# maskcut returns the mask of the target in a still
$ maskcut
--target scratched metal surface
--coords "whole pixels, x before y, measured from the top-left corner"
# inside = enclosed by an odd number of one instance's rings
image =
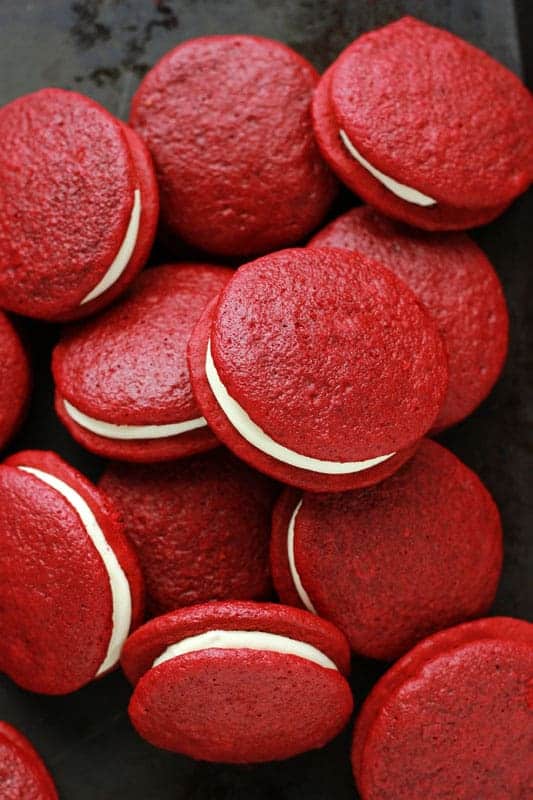
[[[157,3],[150,0],[32,0],[0,0],[0,103],[49,84],[86,92],[122,117],[127,117],[130,98],[141,76],[160,55],[182,40],[207,33],[249,32],[284,40],[322,69],[359,33],[409,13],[450,29],[484,48],[516,71],[532,77],[533,12],[528,0],[514,4],[511,0],[390,0],[177,0]],[[50,766],[64,800],[276,800],[350,800],[356,797],[348,759],[350,730],[323,750],[282,763],[245,768],[201,764],[151,748],[137,737],[128,722],[126,710],[130,689],[120,674],[115,674],[67,698],[46,698],[25,693],[0,676],[0,716],[18,726],[35,742]],[[533,612],[530,476],[532,472],[532,443],[526,426],[531,423],[531,331],[526,314],[533,235],[533,197],[530,193],[494,224],[474,234],[491,258],[504,283],[512,318],[511,352],[504,377],[487,402],[468,420],[441,439],[480,474],[496,497],[502,512],[506,538],[506,562],[495,611],[530,618]],[[30,447],[53,448],[91,477],[97,476],[102,463],[79,448],[61,427],[53,415],[49,359],[58,328],[21,320],[21,327],[32,353],[36,378],[30,418],[11,449]],[[356,661],[352,680],[358,703],[382,671],[382,665]],[[337,210],[353,203],[347,193],[340,199]],[[172,256],[159,246],[153,260]]]

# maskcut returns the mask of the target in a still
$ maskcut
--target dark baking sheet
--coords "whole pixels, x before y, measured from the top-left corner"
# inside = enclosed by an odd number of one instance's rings
[[[130,98],[142,74],[159,56],[183,39],[210,33],[248,32],[283,40],[310,59],[322,71],[357,34],[410,13],[461,34],[531,80],[533,69],[533,8],[528,0],[427,0],[399,2],[370,0],[179,0],[158,3],[150,0],[0,0],[0,105],[21,94],[52,84],[88,93],[120,116],[127,117]],[[126,710],[130,689],[118,673],[65,698],[48,698],[25,693],[0,676],[0,717],[20,727],[34,742],[50,765],[63,800],[276,800],[347,800],[356,797],[349,762],[349,731],[323,750],[282,763],[243,768],[203,764],[156,750],[139,739],[128,723]],[[494,612],[531,618],[533,611],[532,501],[529,483],[533,469],[527,424],[531,422],[531,332],[526,313],[533,246],[533,193],[528,194],[497,222],[473,234],[495,264],[504,284],[512,319],[510,356],[504,376],[490,398],[476,414],[441,439],[478,472],[496,497],[503,516],[506,546],[505,570]],[[52,387],[49,372],[50,352],[59,332],[55,327],[21,320],[19,324],[31,350],[35,372],[35,388],[30,417],[11,449],[53,448],[92,478],[97,477],[102,463],[79,448],[62,428],[52,412]],[[352,680],[358,704],[384,667],[369,662],[355,662]],[[160,245],[153,260],[170,256]],[[337,207],[350,207],[347,193]]]

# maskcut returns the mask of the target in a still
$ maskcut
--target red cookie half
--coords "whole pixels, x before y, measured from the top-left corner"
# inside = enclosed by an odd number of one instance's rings
[[[145,140],[153,156],[160,187],[162,216],[165,225],[186,241],[209,252],[227,255],[251,255],[271,251],[299,241],[321,222],[336,192],[336,182],[321,156],[314,139],[310,111],[311,96],[320,77],[308,61],[280,42],[248,35],[224,35],[191,39],[172,50],[146,75],[134,97],[130,123]]]
[[[307,249],[285,250],[266,256],[240,268],[216,301],[205,311],[189,343],[189,361],[194,391],[202,411],[219,439],[250,465],[286,483],[315,491],[338,491],[373,484],[394,472],[413,452],[419,440],[432,425],[442,403],[447,383],[447,361],[442,342],[435,326],[406,285],[380,265],[360,255],[337,249]]]
[[[45,89],[18,99],[0,109],[0,184],[2,188],[0,199],[0,306],[25,315],[47,320],[67,320],[86,316],[106,305],[123,291],[147,260],[154,237],[158,214],[158,192],[150,156],[138,135],[92,100],[77,93],[58,89]]]
[[[125,536],[115,510],[103,493],[54,453],[27,451],[8,458],[0,468],[0,583],[2,590],[0,609],[0,670],[25,689],[46,694],[67,694],[115,667],[129,631],[139,623],[142,610],[142,579],[135,555]]]
[[[448,32],[408,17],[364,35],[349,46],[323,77],[313,100],[314,126],[320,148],[337,175],[363,199],[386,214],[429,230],[460,229],[486,223],[502,212],[513,199],[527,189],[533,178],[533,101],[530,94],[514,74],[480,50]]]
[[[0,311],[0,449],[4,446],[18,428],[24,416],[28,403],[31,383],[30,368],[27,356],[17,333],[6,315]]]
[[[190,455],[216,447],[219,443],[205,421],[192,393],[186,355],[187,344],[192,331],[207,303],[219,293],[233,274],[232,270],[207,264],[188,263],[156,267],[142,273],[123,299],[103,314],[66,331],[54,352],[52,365],[56,387],[56,412],[75,439],[89,450],[105,457],[138,462],[162,461]]]
[[[501,373],[507,351],[509,322],[505,299],[499,279],[485,254],[466,234],[458,233],[431,234],[413,229],[384,217],[370,207],[362,206],[341,215],[313,237],[309,245],[315,247],[344,247],[375,259],[390,269],[407,284],[422,302],[438,326],[448,352],[449,382],[446,398],[432,430],[436,432],[455,424],[469,415],[487,396]]]
[[[121,513],[127,536],[135,545],[146,583],[147,603],[151,613],[160,613],[211,600],[263,598],[271,588],[268,556],[272,508],[278,493],[278,487],[265,476],[252,470],[222,447],[212,452],[170,463],[146,466],[114,462],[107,467],[99,484]]]
[[[330,624],[304,611],[266,603],[222,602],[194,606],[151,620],[130,637],[123,651],[122,666],[135,687],[129,707],[130,717],[139,734],[156,746],[203,760],[233,763],[251,763],[284,759],[305,751],[323,746],[344,728],[352,712],[353,700],[345,675],[349,672],[349,648],[343,636]]]
[[[354,773],[362,800],[382,800],[389,797],[395,800],[473,800],[479,798],[524,800],[532,794],[531,754],[533,745],[533,705],[531,701],[531,683],[533,679],[533,625],[524,621],[501,617],[476,621],[441,632],[423,641],[393,666],[375,686],[363,706],[356,724],[352,755]]]
[[[0,787],[2,800],[58,800],[58,796],[52,779],[39,755],[28,740],[16,729],[7,723],[0,720]]]
[[[287,489],[282,495],[274,511],[271,551],[272,572],[277,591],[283,603],[304,607],[333,622],[346,636],[355,652],[375,659],[394,660],[430,633],[487,613],[494,599],[502,566],[502,533],[498,509],[480,479],[443,446],[425,439],[412,459],[386,481],[364,490],[341,493],[301,493]]]

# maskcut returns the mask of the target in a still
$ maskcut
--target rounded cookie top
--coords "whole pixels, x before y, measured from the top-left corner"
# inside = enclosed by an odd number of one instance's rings
[[[21,421],[27,405],[30,389],[30,368],[26,354],[19,337],[7,316],[0,311],[0,448],[2,448],[17,428]]]
[[[0,782],[3,800],[57,800],[58,796],[52,779],[39,755],[28,740],[16,729],[4,721],[0,721]]]
[[[298,241],[319,223],[334,196],[336,185],[315,144],[310,117],[310,100],[319,75],[305,59],[279,42],[245,34],[194,38],[171,51],[146,75],[132,102],[131,123],[147,143],[153,155],[161,191],[162,213],[165,223],[187,241],[207,251],[230,255],[248,255],[273,250]]]
[[[217,442],[209,430],[193,396],[186,357],[187,344],[193,328],[207,303],[218,294],[233,274],[232,270],[207,264],[186,263],[156,267],[141,274],[123,299],[98,317],[67,330],[53,353],[53,369],[57,392],[56,405],[60,417],[78,441],[89,449],[106,456],[130,460],[154,460],[176,457],[214,446]]]
[[[271,604],[226,602],[201,605],[171,613],[147,623],[125,646],[122,661],[125,671],[135,685],[129,708],[130,718],[140,734],[154,745],[204,760],[238,763],[250,763],[283,759],[323,745],[340,732],[348,720],[353,706],[351,692],[343,672],[349,665],[349,651],[343,636],[331,625],[304,612]],[[209,706],[205,705],[206,691],[209,695]]]
[[[362,800],[377,800],[389,796],[399,800],[414,800],[505,796],[519,799],[527,796],[531,788],[530,757],[533,714],[528,689],[533,671],[533,625],[525,621],[506,618],[492,618],[469,623],[444,631],[426,639],[394,665],[375,686],[363,706],[356,725],[351,761]]]
[[[101,297],[120,277],[138,247],[143,214],[140,181],[154,192],[152,168],[134,134],[94,101],[76,93],[58,89],[45,89],[17,99],[0,109],[0,182],[2,189],[0,200],[0,304],[10,310],[44,319],[69,317],[73,313],[88,313],[95,299]],[[145,199],[150,208],[148,227],[154,228],[158,205],[151,197]],[[111,265],[116,266],[117,274],[110,275]],[[143,241],[141,249],[146,250],[150,244]],[[137,173],[137,165],[142,173],[140,179]]]
[[[407,17],[360,37],[341,57],[332,71],[330,98],[338,125],[364,158],[383,173],[439,202],[460,208],[475,209],[506,204],[527,188],[533,177],[533,98],[516,76],[485,53],[450,33]]]
[[[115,510],[104,495],[54,453],[28,451],[10,457],[0,468],[0,527],[2,538],[0,570],[3,589],[0,631],[3,644],[0,655],[0,668],[24,689],[49,694],[64,694],[75,690],[115,666],[123,643],[130,629],[138,623],[142,605],[142,580],[135,556],[124,535]]]
[[[352,462],[388,455],[414,444],[431,425],[438,412],[446,388],[447,370],[443,346],[435,327],[410,290],[389,271],[362,256],[337,249],[293,249],[272,254],[240,268],[221,295],[213,313],[209,346],[213,363],[223,387],[268,437],[292,451],[317,460]]]
[[[407,284],[422,302],[437,324],[446,346],[449,369],[449,384],[445,400],[432,429],[441,430],[467,417],[488,394],[499,376],[507,353],[508,333],[508,314],[504,295],[499,279],[485,254],[467,235],[457,233],[427,234],[387,219],[369,206],[361,206],[341,215],[313,237],[310,247],[343,247],[375,259],[390,269]]]
[[[181,607],[217,599],[251,599],[267,596],[271,586],[268,557],[271,511],[279,489],[267,477],[251,469],[221,447],[212,452],[191,458],[148,467],[114,462],[107,467],[100,482],[101,487],[120,511],[127,535],[136,548],[146,581],[148,607],[154,613],[161,613]]]
[[[453,206],[427,198],[429,204],[420,205],[413,201],[412,187],[399,184],[383,173],[377,172],[367,160],[361,161],[361,154],[354,149],[353,144],[341,138],[338,124],[330,99],[330,90],[336,61],[323,75],[313,97],[312,108],[313,123],[316,139],[323,155],[335,173],[348,187],[365,201],[388,216],[399,219],[410,225],[429,230],[462,230],[488,223],[503,212],[510,203],[474,209]]]
[[[301,605],[334,623],[345,633],[354,651],[369,657],[388,660],[396,659],[429,633],[486,613],[492,604],[499,580],[502,561],[502,533],[498,509],[480,479],[447,450],[431,440],[424,440],[411,460],[386,481],[367,489],[342,493],[300,493],[287,489],[275,508],[271,552],[274,583],[283,602]]]

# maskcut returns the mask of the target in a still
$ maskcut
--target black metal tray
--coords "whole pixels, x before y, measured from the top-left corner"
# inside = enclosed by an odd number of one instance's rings
[[[213,33],[247,32],[283,40],[310,59],[322,71],[356,35],[409,13],[448,28],[487,50],[512,69],[531,78],[533,70],[533,8],[529,1],[493,0],[283,0],[115,0],[0,0],[0,105],[21,94],[49,85],[76,89],[93,97],[126,119],[130,99],[141,76],[163,53],[186,38]],[[20,727],[40,750],[54,774],[62,800],[331,800],[353,800],[356,796],[349,763],[350,730],[324,749],[283,763],[244,768],[202,764],[152,748],[137,737],[127,720],[126,707],[131,689],[119,672],[67,697],[51,698],[25,693],[0,675],[0,717]],[[533,194],[523,197],[498,221],[473,233],[495,265],[503,281],[511,313],[511,350],[504,376],[487,402],[468,420],[440,438],[481,476],[498,501],[504,521],[506,550],[505,569],[494,612],[528,618],[533,614],[531,497],[532,447],[527,441],[532,345],[526,310],[533,243]],[[20,326],[33,357],[35,386],[30,416],[11,448],[53,448],[93,479],[99,474],[101,462],[76,446],[58,422],[52,410],[52,385],[49,373],[50,350],[58,336],[58,328],[21,319]],[[376,663],[356,661],[353,670],[353,685],[358,705],[384,668]],[[336,210],[354,203],[346,193]],[[170,257],[160,246],[152,260]]]

